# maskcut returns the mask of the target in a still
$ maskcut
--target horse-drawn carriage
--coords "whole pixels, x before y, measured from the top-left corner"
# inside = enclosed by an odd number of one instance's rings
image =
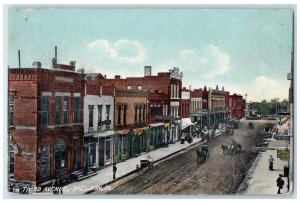
[[[208,157],[209,156],[208,145],[206,144],[201,144],[199,148],[198,147],[196,151],[197,155],[197,163],[200,164],[204,162]]]
[[[223,154],[236,154],[241,152],[242,148],[241,144],[237,143],[234,139],[232,139],[230,145],[226,145],[222,144],[221,147],[221,148],[223,152]]]
[[[153,166],[154,160],[149,156],[148,155],[148,159],[146,159],[140,160],[140,169],[147,168],[151,168]]]

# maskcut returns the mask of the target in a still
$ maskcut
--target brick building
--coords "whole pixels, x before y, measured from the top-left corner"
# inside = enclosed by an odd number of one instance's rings
[[[191,92],[191,116],[192,122],[197,122],[197,124],[201,129],[208,125],[209,120],[208,115],[208,92],[206,86],[203,89],[199,88],[200,89],[195,89],[192,91]]]
[[[115,90],[115,97],[114,124],[116,131],[114,138],[114,162],[117,162],[131,158],[141,153],[146,151],[148,147],[147,136],[145,131],[147,124],[147,92],[140,90],[128,90]]]
[[[181,96],[182,80],[182,73],[180,73],[178,68],[174,68],[169,70],[169,72],[160,72],[156,75],[151,75],[151,66],[144,66],[145,74],[143,77],[132,77],[122,78],[117,74],[114,79],[99,78],[103,84],[113,84],[117,90],[142,90],[148,92],[148,109],[147,120],[150,126],[149,131],[161,131],[164,126],[164,123],[169,123],[168,140],[172,141],[176,141],[179,139],[180,111]],[[150,135],[154,132],[149,132]]]
[[[230,119],[231,118],[237,118],[239,119],[245,117],[245,100],[244,100],[242,95],[238,95],[234,93],[233,95],[229,95],[228,111]]]
[[[9,143],[10,147],[9,172],[9,183],[11,187],[32,187],[42,185],[57,177],[64,178],[68,178],[69,174],[83,168],[83,125],[82,121],[83,115],[84,74],[75,72],[75,63],[70,61],[70,65],[56,64],[56,60],[53,59],[52,69],[44,69],[39,62],[33,63],[33,68],[21,68],[9,69]]]
[[[218,86],[217,84],[216,89],[214,89],[210,88],[208,94],[208,102],[209,118],[209,122],[210,128],[217,128],[217,127],[219,123],[225,121],[228,117],[228,113],[225,104],[225,99],[226,93],[223,86],[222,90],[219,90]]]

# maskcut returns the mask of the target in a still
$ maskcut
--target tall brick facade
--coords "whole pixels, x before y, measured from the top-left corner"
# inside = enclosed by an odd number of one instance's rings
[[[83,127],[82,123],[83,111],[83,99],[85,82],[84,79],[84,74],[74,72],[76,66],[58,65],[51,69],[35,68],[29,68],[9,69],[10,121],[9,138],[11,153],[10,166],[10,183],[21,186],[25,185],[26,187],[39,185],[57,177],[67,178],[69,174],[76,170],[81,169],[83,165]]]
[[[229,95],[229,103],[228,107],[229,115],[230,118],[241,118],[245,117],[245,100],[244,100],[242,95],[232,94],[234,95]]]

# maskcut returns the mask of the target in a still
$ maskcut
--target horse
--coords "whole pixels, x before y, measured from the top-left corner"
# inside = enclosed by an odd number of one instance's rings
[[[197,160],[198,164],[200,164],[204,162],[204,160],[205,162],[208,156],[208,151],[204,150],[200,148],[199,147],[196,151],[197,155]]]

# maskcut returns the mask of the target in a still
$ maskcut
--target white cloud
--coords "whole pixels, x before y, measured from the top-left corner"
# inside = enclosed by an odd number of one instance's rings
[[[112,63],[118,62],[121,66],[123,63],[130,64],[138,64],[144,62],[146,58],[145,50],[142,44],[139,42],[125,39],[119,40],[113,44],[104,39],[99,39],[92,42],[91,42],[87,45],[87,49],[90,51],[95,52],[97,58],[98,57],[102,60],[101,63],[103,63],[103,60],[107,60],[107,66],[112,65]],[[109,59],[113,59],[115,61],[109,61]]]
[[[197,74],[200,79],[208,79],[214,76],[219,75],[223,75],[229,70],[230,58],[229,54],[222,50],[218,47],[214,45],[206,45],[201,47],[199,51],[195,51],[190,49],[185,49],[178,52],[178,59],[171,59],[167,60],[162,63],[157,65],[157,70],[165,69],[165,71],[175,66],[180,68],[183,72],[189,74],[189,72],[193,72],[193,75]]]
[[[179,52],[179,57],[183,59],[187,59],[193,56],[194,56],[195,52],[189,49],[185,49],[187,50],[183,50]]]
[[[89,50],[98,52],[100,58],[101,57],[108,57],[110,59],[116,58],[118,54],[116,50],[112,47],[108,41],[103,39],[99,39],[89,43],[87,46],[88,51]]]
[[[216,75],[221,75],[227,72],[229,69],[230,58],[228,54],[220,49],[220,48],[214,45],[209,45],[205,47],[204,46],[203,53],[200,53],[199,58],[199,66],[201,69],[205,69],[207,73],[205,77],[209,77],[208,78],[212,77]]]
[[[263,76],[258,76],[253,80],[247,88],[246,87],[249,96],[249,100],[256,101],[260,101],[264,99],[268,100],[276,98],[287,98],[288,96],[288,82],[282,83],[281,83],[274,79],[269,77]]]
[[[115,43],[115,48],[116,50],[119,54],[118,60],[122,63],[136,64],[141,63],[144,61],[145,61],[146,56],[145,55],[145,51],[142,44],[136,41],[124,40],[120,40]]]

